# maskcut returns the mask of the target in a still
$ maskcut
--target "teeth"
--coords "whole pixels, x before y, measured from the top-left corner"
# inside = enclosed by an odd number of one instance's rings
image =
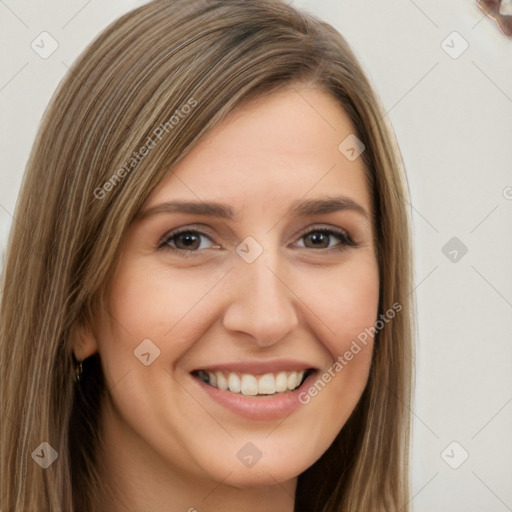
[[[210,382],[208,374],[210,372],[206,372],[202,370],[200,370],[197,375],[203,382],[208,383]]]
[[[286,372],[279,372],[277,375],[276,379],[275,386],[277,392],[282,392],[286,391],[288,383],[288,378]]]
[[[240,393],[241,389],[241,381],[237,374],[233,373],[229,374],[228,382],[229,390],[232,392],[236,393]]]
[[[296,387],[297,377],[297,372],[293,371],[295,372],[291,372],[288,376],[288,380],[287,385],[288,389],[293,389]]]
[[[258,394],[258,382],[256,378],[252,375],[243,374],[241,381],[241,390],[240,388],[242,394],[248,396],[254,396]]]
[[[258,384],[259,393],[267,395],[274,394],[276,391],[276,384],[274,375],[270,373],[264,375],[259,379]]]
[[[223,373],[219,371],[218,370],[215,374],[217,382],[217,386],[219,389],[224,391],[228,389],[228,383]],[[212,374],[212,371],[207,373]],[[211,379],[210,382],[212,382]]]
[[[265,374],[259,377],[249,374],[238,374],[231,371],[226,377],[224,373],[220,371],[213,372],[201,370],[196,374],[202,381],[224,391],[228,390],[231,392],[247,396],[266,395],[271,395],[296,389],[301,383],[305,373],[305,370],[288,372],[282,371],[276,374],[270,373]]]

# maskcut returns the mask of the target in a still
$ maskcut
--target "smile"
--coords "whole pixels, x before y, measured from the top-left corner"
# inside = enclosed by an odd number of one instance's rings
[[[235,394],[240,394],[246,396],[266,396],[284,393],[296,390],[303,383],[313,370],[282,371],[275,373],[266,373],[262,375],[257,375],[246,373],[241,374],[236,372],[228,371],[219,371],[199,370],[192,373],[192,375],[207,384],[222,391],[228,391]]]
[[[204,399],[204,407],[215,407],[220,406],[220,409],[209,409],[211,413],[220,414],[233,413],[237,416],[254,421],[270,421],[281,420],[287,417],[295,411],[304,409],[299,399],[300,390],[308,386],[308,383],[317,377],[319,369],[304,361],[285,359],[261,361],[250,360],[219,363],[211,366],[201,365],[192,370],[189,374],[200,396]]]

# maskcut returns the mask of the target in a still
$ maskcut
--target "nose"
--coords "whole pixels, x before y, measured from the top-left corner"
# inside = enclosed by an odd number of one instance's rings
[[[264,258],[260,258],[251,264],[241,262],[242,268],[233,277],[235,284],[223,317],[223,326],[228,331],[244,333],[250,335],[257,344],[263,347],[270,346],[278,342],[297,327],[298,319],[294,301],[296,297],[292,289],[277,272],[270,268]]]

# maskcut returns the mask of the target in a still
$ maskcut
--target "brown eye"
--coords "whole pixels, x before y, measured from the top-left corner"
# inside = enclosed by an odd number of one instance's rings
[[[330,235],[322,232],[314,232],[304,236],[304,243],[306,247],[315,248],[328,248],[330,243]]]
[[[202,249],[214,247],[212,241],[206,234],[193,230],[186,230],[176,233],[172,233],[165,238],[160,245],[160,247],[188,251],[196,251]]]
[[[316,249],[328,249],[336,247],[342,248],[345,246],[356,246],[345,232],[331,229],[316,229],[310,231],[302,236],[298,245],[300,247]]]
[[[173,238],[175,245],[178,249],[184,249],[195,250],[199,248],[201,244],[201,240],[200,236],[195,233],[189,233],[185,232],[174,236]]]

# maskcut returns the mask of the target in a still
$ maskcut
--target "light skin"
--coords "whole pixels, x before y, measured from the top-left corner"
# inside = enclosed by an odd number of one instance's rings
[[[332,97],[319,89],[303,86],[288,87],[239,107],[195,146],[151,194],[143,212],[170,201],[217,202],[234,210],[232,219],[198,213],[159,210],[140,216],[128,231],[106,305],[93,332],[83,333],[74,346],[78,359],[100,352],[108,393],[102,407],[104,448],[102,457],[107,469],[103,477],[116,491],[116,496],[104,500],[109,511],[270,511],[292,512],[297,476],[314,463],[332,443],[353,410],[366,385],[372,352],[372,339],[308,404],[277,420],[247,419],[211,399],[191,372],[212,364],[290,359],[306,362],[321,375],[366,327],[373,326],[378,313],[379,277],[373,238],[370,197],[361,157],[351,163],[337,148],[354,130],[346,114]],[[334,212],[291,211],[295,204],[342,197]],[[159,348],[160,356],[146,367],[133,352],[147,338]],[[247,263],[236,250],[249,235],[264,251],[251,263]],[[250,441],[263,455],[253,467],[246,467],[236,454]],[[202,233],[172,237],[178,228],[194,228]]]

